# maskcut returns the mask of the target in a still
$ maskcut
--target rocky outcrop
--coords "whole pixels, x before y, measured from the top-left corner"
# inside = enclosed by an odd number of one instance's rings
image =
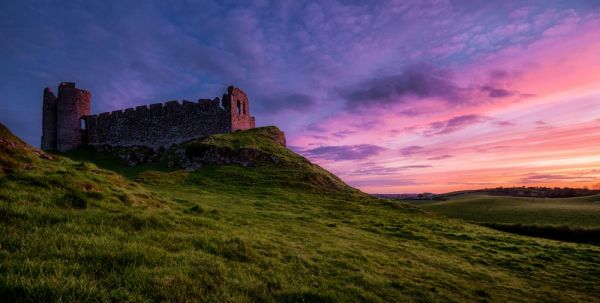
[[[285,136],[283,132],[279,131],[274,135],[273,140],[278,143],[285,147],[286,147],[286,140]]]
[[[276,155],[264,151],[257,147],[243,147],[235,148],[231,146],[217,144],[209,137],[203,139],[185,142],[181,144],[173,145],[167,149],[163,148],[155,149],[143,146],[123,147],[114,147],[107,145],[92,147],[98,152],[112,155],[118,158],[125,164],[129,166],[135,166],[150,163],[160,162],[165,163],[168,167],[180,168],[190,171],[194,171],[205,165],[213,165],[236,164],[246,167],[270,163],[276,163],[280,162]],[[271,130],[267,139],[273,143],[285,146],[285,134],[275,128],[277,131]]]
[[[187,170],[195,170],[204,165],[238,164],[245,167],[251,166],[255,166],[262,163],[276,163],[278,162],[275,156],[263,152],[257,149],[249,148],[242,148],[235,150],[224,147],[219,147],[206,144],[197,144],[192,146],[188,146],[184,149],[177,150],[180,159],[179,164],[181,167]]]

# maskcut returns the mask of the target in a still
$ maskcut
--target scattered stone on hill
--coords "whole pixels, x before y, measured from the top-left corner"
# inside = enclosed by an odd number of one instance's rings
[[[2,137],[0,137],[0,147],[3,149],[15,149],[17,146],[16,142],[11,141]]]
[[[54,157],[38,149],[34,148],[23,142],[19,140],[11,139],[10,137],[6,138],[0,135],[0,151],[8,152],[13,153],[21,153],[25,150],[30,151],[34,154],[40,158],[50,160],[54,160]]]
[[[50,160],[55,160],[56,158],[40,150],[36,149],[33,152],[40,158]]]

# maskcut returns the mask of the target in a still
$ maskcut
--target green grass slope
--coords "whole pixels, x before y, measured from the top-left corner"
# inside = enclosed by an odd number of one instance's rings
[[[597,302],[600,289],[600,247],[517,236],[426,213],[414,207],[373,198],[346,186],[334,176],[281,146],[268,141],[270,130],[259,130],[210,137],[201,144],[216,144],[234,149],[257,148],[270,152],[280,162],[245,168],[237,165],[206,166],[195,172],[131,168],[118,168],[129,180],[89,162],[74,161],[60,156],[53,160],[38,158],[35,169],[21,163],[0,177],[0,301],[80,301],[265,302],[477,302],[536,301]],[[75,191],[87,203],[73,203],[68,191]],[[101,167],[118,167],[105,158]]]

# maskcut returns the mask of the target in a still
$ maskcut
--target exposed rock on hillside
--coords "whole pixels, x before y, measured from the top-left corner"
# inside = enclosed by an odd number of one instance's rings
[[[268,163],[278,163],[284,159],[273,154],[273,146],[285,147],[286,142],[284,133],[274,126],[269,126],[227,135],[215,135],[171,146],[170,148],[154,150],[148,147],[141,146],[131,147],[122,147],[100,146],[95,148],[97,152],[108,153],[120,159],[128,166],[135,166],[148,163],[159,162],[164,162],[171,167],[178,167],[188,170],[196,170],[204,165],[238,164],[245,167]]]

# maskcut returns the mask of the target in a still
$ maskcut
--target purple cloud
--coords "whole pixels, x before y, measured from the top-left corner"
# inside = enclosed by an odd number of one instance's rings
[[[311,110],[316,103],[315,99],[305,94],[297,93],[291,93],[289,94],[270,94],[266,96],[262,96],[260,95],[256,96],[256,100],[260,100],[256,107],[255,111],[259,113],[278,113],[285,110],[302,111]]]
[[[344,99],[348,110],[353,111],[376,106],[382,106],[412,102],[414,98],[425,98],[434,97],[450,105],[466,104],[480,102],[487,99],[496,99],[512,97],[520,93],[511,91],[489,84],[483,85],[475,84],[463,87],[456,84],[450,71],[430,64],[414,64],[407,67],[399,74],[377,77],[357,84],[350,88],[340,89],[341,95]],[[401,114],[412,116],[430,112],[430,109],[411,108],[402,110]],[[494,79],[505,79],[511,76],[505,71],[496,71],[492,73]]]
[[[495,121],[494,123],[499,126],[502,127],[506,127],[515,125],[515,123],[510,121]]]
[[[419,97],[440,97],[446,100],[456,102],[461,102],[464,98],[465,90],[459,87],[451,81],[452,78],[449,71],[427,64],[410,65],[404,69],[402,73],[394,75],[374,78],[354,86],[360,89],[343,89],[341,95],[346,101],[347,107],[352,110],[357,108],[395,103],[401,103],[405,101],[404,97],[410,96]]]
[[[510,78],[510,74],[508,71],[499,69],[498,69],[491,71],[489,75],[489,78],[494,81],[503,80]]]
[[[455,117],[445,121],[434,122],[430,124],[428,129],[424,133],[425,136],[431,136],[447,134],[455,132],[460,130],[470,125],[482,122],[490,119],[484,116],[472,114],[473,115],[464,115]]]
[[[405,165],[407,166],[393,167],[388,167],[376,166],[366,167],[351,171],[348,175],[393,175],[399,172],[413,169],[417,169],[430,168],[434,166],[428,165]]]
[[[598,178],[594,176],[587,176],[581,173],[577,175],[546,174],[531,174],[524,177],[519,180],[519,182],[524,183],[534,183],[553,182],[566,181],[587,182],[597,180]]]
[[[443,154],[444,150],[437,148],[428,149],[422,146],[414,145],[402,148],[399,152],[401,156],[406,157],[424,158],[426,160],[433,161],[438,160],[442,160],[447,159],[453,157],[453,155]]]
[[[481,91],[487,93],[490,98],[504,98],[509,97],[515,95],[515,93],[505,89],[497,88],[485,85],[487,86],[481,86]]]
[[[425,148],[421,146],[413,145],[414,146],[409,146],[401,149],[400,152],[401,155],[407,157],[415,155],[424,153],[425,149]]]
[[[387,149],[379,146],[368,144],[363,144],[359,145],[330,146],[324,146],[312,149],[306,150],[301,153],[309,157],[338,161],[351,160],[361,160],[378,154]]]
[[[334,132],[331,134],[335,137],[340,138],[344,138],[351,135],[356,133],[356,131],[346,130],[342,130],[340,131]]]
[[[427,159],[427,160],[431,160],[433,161],[438,160],[442,160],[454,157],[455,156],[444,154],[446,155],[441,155],[428,158]]]

